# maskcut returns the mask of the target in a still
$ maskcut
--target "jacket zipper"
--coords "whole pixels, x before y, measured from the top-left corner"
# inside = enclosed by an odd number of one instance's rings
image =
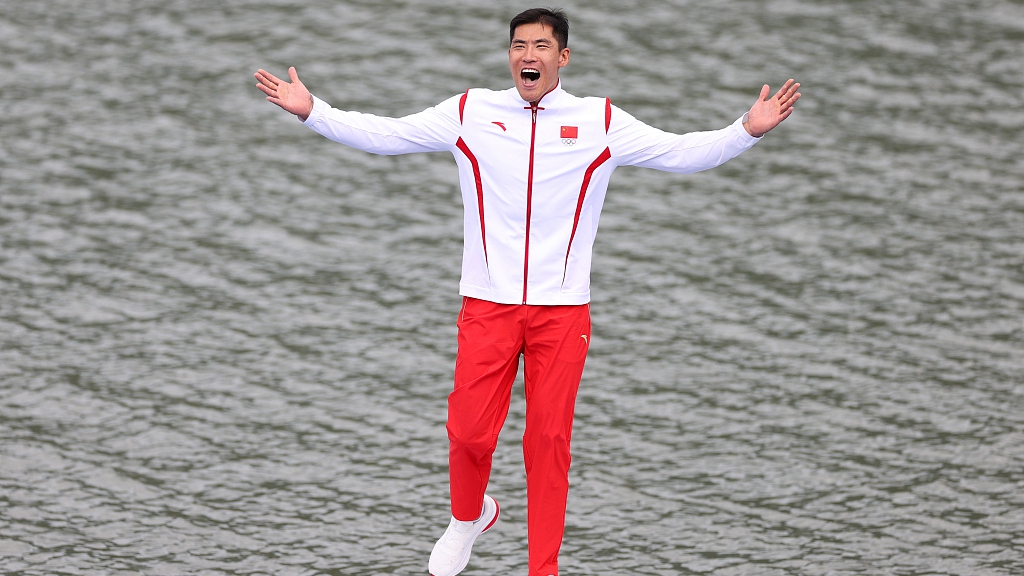
[[[537,111],[544,109],[538,107],[537,103],[532,103],[529,108],[532,112],[531,142],[530,146],[528,176],[527,191],[526,223],[525,236],[524,274],[522,304],[526,306],[527,300],[528,267],[529,259],[529,246],[532,203],[532,192],[534,161],[534,153],[536,129],[537,117]]]

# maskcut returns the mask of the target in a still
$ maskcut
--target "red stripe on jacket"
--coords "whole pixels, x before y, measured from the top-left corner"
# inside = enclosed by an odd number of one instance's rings
[[[567,264],[572,244],[578,225],[583,205],[588,187],[594,171],[605,162],[611,158],[610,149],[606,147],[602,153],[589,165],[585,172],[579,195],[575,213],[573,225],[566,253],[565,262],[563,273],[563,285],[567,272]]]

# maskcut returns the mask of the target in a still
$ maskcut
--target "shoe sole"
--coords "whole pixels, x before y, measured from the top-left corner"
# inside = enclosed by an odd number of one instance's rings
[[[481,532],[481,534],[486,533],[490,528],[494,526],[500,514],[500,506],[497,501],[492,498],[493,503],[494,502],[496,509],[494,517],[491,521]]]
[[[500,514],[500,506],[497,500],[491,498],[495,505],[496,510],[494,516],[490,522],[480,533],[480,535],[485,533],[495,525],[498,518]],[[461,573],[468,565],[469,555],[467,555],[466,562],[458,570],[455,574]],[[429,576],[434,576],[431,572]],[[475,539],[474,542],[475,545]]]

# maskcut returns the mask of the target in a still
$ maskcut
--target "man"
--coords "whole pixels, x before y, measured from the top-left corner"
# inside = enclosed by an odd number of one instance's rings
[[[533,8],[516,16],[510,23],[509,63],[515,87],[501,92],[473,88],[420,113],[396,119],[338,110],[311,95],[290,67],[290,84],[260,69],[255,76],[267,100],[292,113],[318,133],[349,146],[383,155],[447,150],[456,156],[465,209],[465,234],[454,392],[449,397],[451,523],[432,551],[428,569],[433,576],[455,576],[467,566],[474,541],[498,520],[498,504],[485,492],[498,435],[507,414],[520,356],[524,357],[527,410],[523,449],[527,474],[529,576],[555,576],[564,526],[574,405],[590,340],[589,281],[592,247],[609,179],[616,166],[635,165],[688,174],[717,166],[745,150],[792,113],[799,85],[790,80],[770,99],[767,84],[750,110],[730,126],[718,131],[671,135],[641,123],[603,98],[576,98],[561,89],[558,71],[569,63],[568,22],[563,12]]]

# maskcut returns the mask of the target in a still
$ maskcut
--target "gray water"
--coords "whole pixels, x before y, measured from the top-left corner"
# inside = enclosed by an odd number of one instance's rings
[[[15,574],[425,574],[427,555],[448,520],[445,418],[454,360],[462,211],[451,155],[369,156],[322,139],[261,98],[251,74],[261,66],[281,76],[293,64],[314,93],[336,106],[389,115],[413,113],[473,86],[508,88],[506,23],[523,5],[469,2],[49,1],[0,3],[0,455],[0,572]],[[688,177],[624,168],[613,177],[594,260],[593,343],[578,402],[562,575],[1022,574],[1024,561],[1024,6],[1011,0],[863,2],[853,0],[583,1],[565,2],[573,27],[563,86],[576,95],[603,95],[648,123],[677,132],[719,128],[743,114],[765,81],[775,88],[792,76],[804,85],[797,113],[753,149],[720,169]],[[520,446],[525,403],[518,383],[489,490],[503,503],[503,521],[479,542],[466,575],[526,574],[525,485]]]

